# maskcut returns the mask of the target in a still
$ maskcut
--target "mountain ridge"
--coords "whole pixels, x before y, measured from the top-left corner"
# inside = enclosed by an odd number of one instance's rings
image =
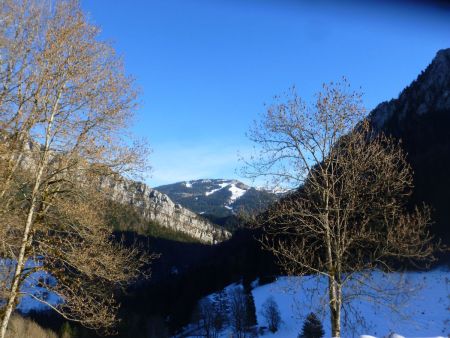
[[[369,114],[368,118],[375,130],[399,139],[414,172],[414,182],[415,186],[411,200],[411,205],[425,203],[431,205],[433,209],[433,217],[432,232],[445,243],[450,244],[450,233],[447,228],[450,223],[450,208],[448,208],[448,194],[450,190],[450,133],[448,129],[450,125],[450,48],[439,50],[428,66],[418,76],[412,83],[403,90],[397,98],[381,103]]]
[[[277,199],[279,194],[264,189],[252,187],[236,179],[196,179],[198,180],[183,181],[155,187],[155,189],[169,196],[172,200],[193,211],[201,215],[210,215],[216,217],[225,217],[235,215],[242,211],[250,212],[262,210],[269,204]]]

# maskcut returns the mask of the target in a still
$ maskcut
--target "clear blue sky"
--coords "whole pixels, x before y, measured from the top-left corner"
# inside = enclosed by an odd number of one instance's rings
[[[355,88],[362,88],[367,109],[373,109],[379,102],[393,98],[425,68],[439,49],[450,47],[450,11],[441,7],[408,2],[351,1],[332,1],[254,0],[82,0],[82,6],[89,14],[91,21],[102,28],[101,37],[112,41],[116,49],[124,58],[127,71],[134,76],[142,91],[141,102],[134,131],[138,136],[147,138],[153,150],[150,160],[153,169],[146,181],[152,186],[197,178],[240,178],[234,170],[239,167],[237,152],[247,154],[252,146],[244,135],[250,124],[264,109],[263,103],[270,103],[274,95],[279,94],[295,84],[301,96],[309,98],[320,89],[322,83],[346,76]]]

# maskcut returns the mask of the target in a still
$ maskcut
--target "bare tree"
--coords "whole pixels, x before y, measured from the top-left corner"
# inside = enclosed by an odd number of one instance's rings
[[[134,249],[125,248],[112,238],[111,230],[105,223],[108,204],[105,199],[108,183],[132,172],[142,165],[143,154],[138,147],[130,147],[127,128],[131,121],[136,95],[132,79],[124,74],[122,63],[108,44],[98,40],[98,28],[88,23],[77,1],[4,0],[0,5],[0,136],[2,140],[0,148],[0,214],[1,222],[0,265],[2,269],[0,313],[1,326],[0,337],[4,337],[11,314],[26,291],[22,286],[34,278],[41,284],[39,277],[46,273],[57,279],[56,283],[40,285],[59,296],[60,304],[49,304],[45,298],[30,292],[30,296],[48,305],[65,317],[94,329],[111,328],[117,321],[114,287],[124,285],[140,275],[140,267],[148,260]]]
[[[402,259],[415,263],[428,261],[433,258],[434,245],[427,229],[430,222],[430,214],[427,207],[417,207],[411,212],[407,211],[406,204],[412,190],[412,172],[398,143],[383,135],[372,132],[361,103],[361,95],[351,91],[345,80],[341,83],[325,85],[313,104],[309,105],[302,101],[293,90],[286,102],[279,101],[270,107],[260,122],[256,122],[249,135],[251,140],[260,146],[261,151],[247,162],[245,173],[251,177],[267,176],[276,184],[286,184],[298,189],[271,207],[256,222],[265,228],[267,234],[262,244],[277,256],[281,265],[290,274],[311,274],[324,277],[328,283],[328,305],[331,315],[332,337],[341,336],[341,309],[347,305],[346,300],[359,296],[357,292],[349,292],[348,288],[368,284],[362,272],[377,269],[392,271]]]
[[[264,318],[265,318],[268,325],[269,330],[274,333],[278,330],[281,322],[281,318],[278,306],[273,297],[269,297],[263,304],[262,309],[262,314]]]
[[[230,294],[230,320],[234,330],[238,338],[245,337],[246,323],[247,311],[246,300],[246,296],[241,288],[237,288],[232,290]]]
[[[207,298],[206,298],[199,301],[197,308],[198,321],[199,327],[201,327],[205,337],[209,338],[213,338],[218,337],[219,332],[222,327],[222,315],[214,302]]]

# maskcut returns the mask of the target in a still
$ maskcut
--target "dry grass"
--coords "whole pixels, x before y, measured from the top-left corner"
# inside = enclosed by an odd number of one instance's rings
[[[10,323],[9,323],[7,332],[6,337],[9,338],[23,338],[27,337],[38,338],[58,338],[58,335],[52,331],[41,327],[33,321],[29,319],[24,318],[18,315],[14,315],[11,319]]]

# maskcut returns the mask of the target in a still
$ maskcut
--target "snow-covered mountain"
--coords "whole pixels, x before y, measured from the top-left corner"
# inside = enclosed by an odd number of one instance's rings
[[[279,194],[266,190],[253,188],[237,180],[221,179],[200,179],[202,180],[185,181],[157,187],[155,189],[169,196],[175,202],[201,215],[212,215],[216,217],[223,217],[232,215],[237,213],[241,210],[250,211],[255,211],[264,209],[267,205],[276,200]]]

